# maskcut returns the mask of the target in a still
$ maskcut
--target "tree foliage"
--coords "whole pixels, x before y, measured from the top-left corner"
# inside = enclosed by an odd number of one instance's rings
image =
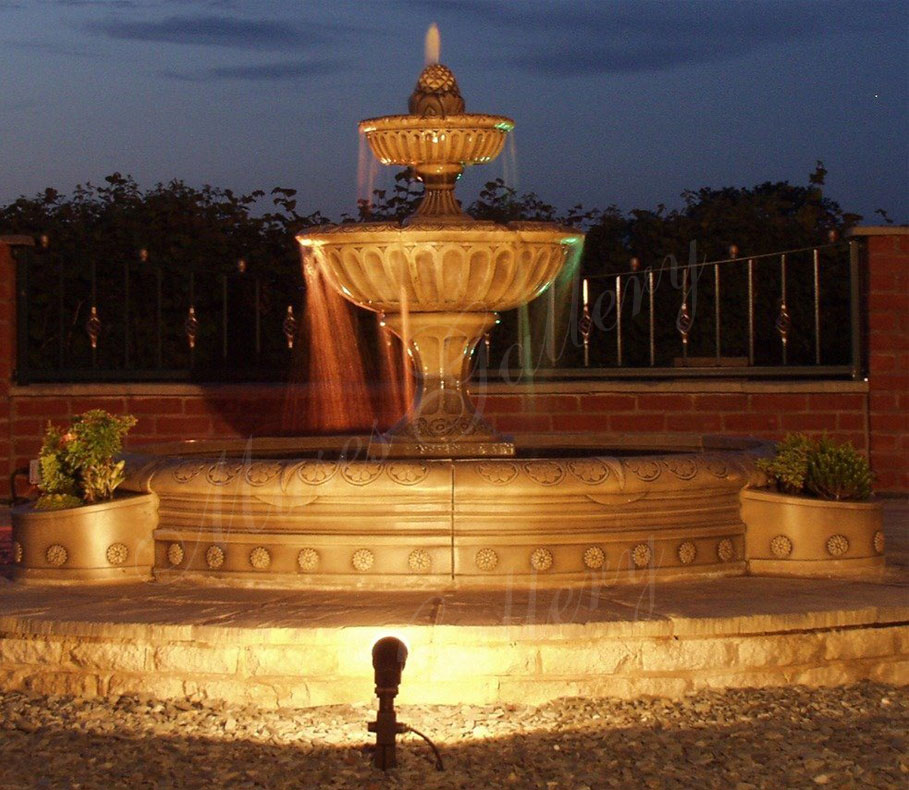
[[[806,186],[795,186],[785,182],[765,182],[750,188],[702,188],[683,192],[684,207],[670,210],[660,203],[655,210],[632,210],[626,215],[611,206],[588,231],[585,246],[584,269],[590,273],[629,271],[629,260],[635,256],[645,265],[659,263],[670,254],[682,262],[687,259],[692,242],[696,244],[699,257],[714,260],[727,258],[731,245],[738,247],[740,257],[827,244],[833,231],[840,238],[847,229],[862,219],[860,215],[844,211],[839,204],[822,194],[827,171],[819,160]]]
[[[0,229],[4,233],[32,234],[46,238],[51,259],[60,254],[71,260],[86,253],[97,259],[120,259],[144,251],[149,260],[166,261],[183,266],[204,267],[226,270],[234,267],[241,257],[250,265],[280,269],[297,268],[298,256],[293,236],[303,228],[329,221],[318,212],[304,217],[296,212],[295,190],[278,187],[271,191],[271,207],[257,216],[253,211],[265,195],[261,189],[241,196],[231,190],[206,186],[196,190],[178,179],[143,192],[132,177],[114,173],[106,177],[102,185],[78,185],[69,199],[51,187],[33,198],[21,197],[0,210]]]

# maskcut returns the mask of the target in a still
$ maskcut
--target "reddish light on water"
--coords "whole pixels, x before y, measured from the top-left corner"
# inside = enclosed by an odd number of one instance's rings
[[[306,288],[302,338],[306,359],[293,374],[286,401],[283,423],[284,430],[293,433],[338,433],[382,431],[404,415],[408,396],[413,390],[409,368],[402,363],[401,344],[383,327],[376,326],[376,331],[361,334],[358,330],[357,310],[327,283],[320,270],[304,251],[303,271]]]
[[[380,324],[378,334],[380,365],[379,377],[382,384],[374,393],[378,420],[381,425],[388,427],[402,417],[408,410],[415,396],[411,362],[400,340],[389,330]]]

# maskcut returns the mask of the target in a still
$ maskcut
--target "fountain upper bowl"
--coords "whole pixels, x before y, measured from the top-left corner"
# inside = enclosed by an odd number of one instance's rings
[[[456,163],[463,165],[486,163],[496,158],[503,148],[507,135],[514,127],[514,122],[505,116],[476,114],[425,117],[414,115],[394,115],[368,119],[360,122],[359,127],[379,161],[387,165],[431,167],[437,165]]]
[[[550,223],[515,222],[504,225],[487,222],[440,223],[425,219],[404,227],[389,223],[365,223],[330,226],[296,237],[309,256],[306,265],[317,265],[332,285],[354,304],[378,312],[396,313],[406,309],[412,312],[485,312],[513,309],[540,295],[549,286],[571,257],[580,253],[584,234],[570,228]]]

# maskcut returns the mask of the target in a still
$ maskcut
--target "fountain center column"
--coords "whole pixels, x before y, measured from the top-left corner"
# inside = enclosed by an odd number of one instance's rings
[[[513,444],[499,436],[477,410],[467,395],[465,382],[468,378],[471,353],[479,340],[497,323],[495,312],[451,312],[447,313],[412,313],[405,317],[400,314],[387,315],[384,322],[406,345],[415,361],[419,380],[416,400],[407,416],[387,432],[386,436],[396,448],[402,446],[420,454],[441,457],[452,455],[512,455],[514,450]]]

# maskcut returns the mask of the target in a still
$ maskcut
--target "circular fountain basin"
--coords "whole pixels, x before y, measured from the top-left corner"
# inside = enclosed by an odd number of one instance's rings
[[[128,455],[126,490],[156,493],[160,503],[154,533],[156,578],[280,586],[433,588],[471,586],[547,585],[564,587],[630,581],[744,574],[744,527],[739,514],[739,495],[765,445],[752,441],[710,443],[666,449],[628,447],[620,451],[566,450],[556,447],[522,450],[516,457],[471,459],[391,458],[371,454],[367,436],[162,445]]]

